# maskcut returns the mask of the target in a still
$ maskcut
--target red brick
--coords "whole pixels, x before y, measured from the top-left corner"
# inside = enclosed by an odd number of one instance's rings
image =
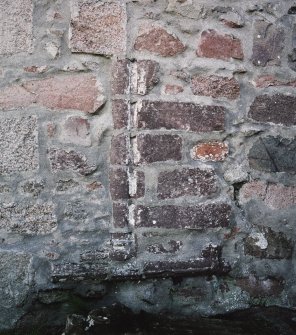
[[[123,134],[119,134],[121,135],[113,136],[111,143],[110,158],[110,160],[111,164],[126,165],[127,165],[128,161],[128,149],[129,143],[127,135]]]
[[[233,78],[222,77],[220,76],[210,75],[212,76],[194,76],[191,81],[191,87],[193,94],[198,95],[210,96],[214,98],[219,98],[224,97],[231,100],[237,99],[239,97],[240,91],[239,83]]]
[[[127,169],[123,168],[114,168],[110,169],[109,177],[110,183],[110,190],[111,198],[114,200],[125,200],[129,199],[129,186]]]
[[[164,57],[174,56],[181,53],[185,50],[185,47],[181,41],[175,36],[169,33],[163,28],[154,28],[149,31],[141,34],[137,37],[134,46],[135,50],[143,51],[147,51]]]
[[[209,196],[217,191],[217,187],[216,180],[213,170],[202,170],[198,168],[191,169],[187,168],[180,170],[175,170],[168,172],[160,172],[158,179],[158,186],[157,190],[159,198],[163,199],[168,198],[175,198],[183,196]]]
[[[252,61],[254,65],[258,66],[275,65],[279,65],[281,61],[281,52],[284,46],[284,30],[266,21],[260,20],[255,23],[255,29],[253,41],[253,50]]]
[[[60,76],[56,76],[40,80],[36,80],[28,81],[20,85],[16,84],[8,87],[3,88],[0,92],[0,109],[10,109],[27,107],[34,104],[52,109],[72,109],[79,110],[90,113],[96,112],[105,102],[105,98],[101,84],[96,80],[95,76],[82,74],[77,75]]]
[[[111,86],[112,94],[129,94],[130,92],[130,67],[131,65],[129,60],[125,59],[121,60],[118,60],[112,63],[112,77]]]
[[[128,206],[127,204],[117,203],[114,202],[113,205],[113,226],[116,228],[127,228],[129,225],[129,221],[128,223],[129,217],[129,211]]]
[[[201,37],[198,44],[197,52],[197,56],[202,57],[213,58],[225,60],[229,60],[232,58],[242,60],[244,56],[242,48],[241,41],[231,35],[223,35],[218,33],[214,30],[202,31]]]
[[[296,125],[296,114],[295,109],[296,97],[282,94],[276,94],[271,96],[267,95],[263,95],[256,97],[250,108],[249,113],[249,117],[257,121],[262,122],[271,122],[277,124],[282,124],[286,126],[291,126]]]
[[[179,241],[173,240],[171,240],[167,242],[168,246],[169,247],[164,247],[164,245],[159,243],[150,245],[145,249],[150,253],[155,254],[165,254],[169,253],[170,254],[174,254],[178,252],[182,249],[183,245],[183,242],[178,240]]]
[[[222,161],[227,157],[228,153],[228,146],[225,142],[211,141],[209,142],[201,142],[196,145],[193,149],[192,155],[193,159],[199,159],[203,161]]]
[[[221,259],[221,247],[214,247],[210,245],[202,251],[200,257],[183,260],[177,260],[155,261],[150,261],[144,264],[144,269],[143,271],[145,275],[162,276],[169,276],[189,274],[197,274],[202,275],[219,274],[228,273],[231,269],[229,265]]]
[[[183,228],[204,230],[203,229],[222,227],[228,227],[230,223],[231,208],[228,204],[222,203],[214,203],[212,204],[205,204],[185,207],[172,205],[154,206],[147,207],[143,206],[137,206],[135,209],[135,226],[139,228],[142,227],[171,229],[183,229]]]
[[[159,78],[158,74],[159,70],[159,65],[157,62],[150,60],[140,60],[132,64],[132,78],[131,83],[132,89],[132,93],[142,95],[146,94],[159,82]]]
[[[126,14],[125,5],[121,4],[118,2],[81,2],[72,9],[72,13],[70,39],[70,47],[73,52],[80,52],[106,55],[121,54],[125,52],[126,46]]]
[[[79,152],[72,150],[57,149],[53,148],[49,150],[49,159],[52,171],[55,172],[67,170],[72,170],[77,172],[83,175],[88,175],[92,173],[96,170],[96,166],[90,165],[85,155]]]
[[[279,79],[272,75],[266,75],[256,78],[254,82],[252,82],[255,87],[262,88],[266,88],[272,86],[285,86],[296,87],[296,80],[283,80]]]
[[[129,194],[131,198],[139,198],[144,197],[145,193],[145,176],[144,172],[140,171],[134,171],[129,173]]]
[[[220,106],[204,106],[191,103],[175,102],[151,101],[142,101],[136,109],[136,126],[140,129],[172,129],[199,132],[206,132],[224,130],[225,114],[225,108]]]
[[[173,85],[167,84],[164,89],[165,94],[172,95],[176,95],[183,92],[184,90],[184,89],[182,86],[178,85]]]
[[[114,128],[117,129],[123,129],[128,127],[129,119],[129,105],[127,100],[123,100],[119,99],[117,100],[113,100],[112,103],[112,113]]]
[[[181,149],[182,151],[182,140],[180,136],[174,135],[159,135],[141,134],[137,136],[136,141],[137,145],[135,149],[135,163],[151,163],[155,162],[172,160],[175,161],[181,160],[182,156]]]
[[[117,261],[125,261],[131,258],[136,256],[136,245],[135,236],[131,233],[114,233],[112,234],[111,235],[111,243],[112,249],[109,255],[110,259]]]

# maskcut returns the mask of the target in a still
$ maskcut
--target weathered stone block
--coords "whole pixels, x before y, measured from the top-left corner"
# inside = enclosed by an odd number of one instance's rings
[[[131,87],[132,93],[136,94],[143,95],[147,94],[159,81],[158,73],[159,69],[159,65],[157,62],[150,60],[140,60],[132,64]]]
[[[123,168],[114,168],[110,170],[109,179],[110,177],[110,190],[111,196],[113,200],[128,199],[129,199],[129,183],[127,169]]]
[[[222,77],[220,76],[210,75],[212,76],[194,76],[191,81],[191,87],[193,94],[198,95],[210,96],[214,98],[219,98],[224,97],[231,100],[237,99],[239,97],[240,91],[239,83],[233,78]]]
[[[1,151],[0,170],[0,174],[10,174],[25,171],[32,171],[37,170],[39,166],[38,149],[37,120],[35,116],[31,116],[27,117],[2,119],[0,125],[0,143]]]
[[[0,4],[0,54],[12,54],[22,52],[30,52],[32,45],[32,32],[33,10],[33,4],[32,0],[16,0],[12,1],[6,0],[2,0]]]
[[[243,290],[248,292],[249,293],[251,297],[257,297],[255,298],[262,297],[276,296],[280,295],[284,288],[284,283],[282,279],[271,277],[260,279],[253,275],[251,275],[247,278],[241,278],[236,280],[237,285]]]
[[[203,31],[201,35],[200,39],[198,43],[197,54],[198,57],[203,57],[220,59],[225,60],[229,60],[232,58],[242,60],[244,57],[241,42],[238,38],[233,37],[232,35],[223,35],[218,33],[214,30],[209,30],[207,31]]]
[[[90,146],[91,144],[90,124],[88,120],[85,118],[72,116],[68,118],[67,118],[62,127],[62,131],[60,135],[60,139],[61,141],[66,143],[70,143],[82,146]]]
[[[17,306],[20,306],[25,303],[30,292],[31,280],[31,256],[26,253],[18,253],[14,251],[0,251],[0,293],[1,297],[0,304],[0,321],[1,329],[8,327],[13,327],[18,319],[22,315],[22,311],[17,309]]]
[[[157,190],[159,198],[163,199],[168,198],[175,198],[183,196],[209,196],[217,191],[217,187],[216,180],[213,170],[202,170],[198,168],[192,169],[186,168],[186,169],[170,171],[171,172],[160,172],[158,179],[158,186]]]
[[[128,101],[119,99],[117,100],[113,100],[112,103],[112,112],[114,128],[117,129],[121,129],[126,128],[128,127],[129,119],[129,106]]]
[[[296,140],[287,138],[269,136],[267,137],[261,137],[255,142],[250,150],[248,155],[250,167],[256,170],[270,172],[285,172],[296,173]]]
[[[129,211],[128,206],[127,204],[117,203],[113,203],[113,226],[116,228],[127,228],[129,225]]]
[[[204,106],[191,103],[154,101],[142,101],[136,109],[136,126],[140,129],[172,129],[199,132],[206,132],[224,130],[225,114],[225,108],[220,106]]]
[[[154,28],[149,31],[143,33],[139,35],[136,39],[134,46],[135,50],[142,51],[146,51],[165,57],[174,56],[181,53],[186,49],[185,45],[181,42],[179,38],[168,32],[163,28],[157,27],[159,28]]]
[[[257,21],[255,24],[255,29],[253,43],[253,50],[252,61],[254,65],[261,66],[272,65],[276,65],[280,64],[281,56],[281,52],[284,46],[285,35],[284,34],[284,30],[275,26],[275,25],[265,21]]]
[[[11,203],[7,204],[3,203],[0,208],[0,228],[10,232],[29,235],[41,235],[48,234],[52,232],[56,229],[57,225],[56,218],[54,212],[54,205],[51,203],[41,203],[38,202],[34,203]]]
[[[230,271],[230,266],[221,260],[221,247],[214,247],[210,245],[202,251],[201,256],[195,259],[184,260],[180,260],[154,261],[156,262],[151,261],[146,263],[143,271],[145,275],[154,275],[152,276],[162,275],[160,276],[166,275],[173,276],[171,275],[198,274],[219,274],[226,273]]]
[[[263,122],[269,122],[277,124],[282,124],[286,126],[291,126],[296,125],[296,114],[295,107],[296,97],[280,94],[276,94],[272,96],[264,95],[256,97],[250,108],[249,117],[256,121]]]
[[[193,148],[192,153],[192,158],[195,159],[199,159],[203,161],[224,161],[228,154],[228,147],[227,143],[223,142],[213,141],[209,141],[211,142],[201,142],[199,143]]]
[[[55,172],[67,170],[77,171],[80,175],[88,175],[92,173],[96,170],[96,166],[89,164],[87,157],[83,154],[79,152],[72,150],[68,150],[53,148],[49,149],[49,159],[52,171]]]
[[[135,163],[151,163],[161,161],[166,161],[171,160],[176,161],[181,160],[182,156],[181,149],[182,151],[182,140],[180,136],[176,135],[160,135],[140,134],[135,141],[137,141],[135,157]]]
[[[127,21],[125,5],[118,2],[106,2],[86,1],[76,0],[72,9],[72,14],[70,38],[70,47],[73,52],[80,52],[107,55],[121,54],[125,52],[126,46],[126,19]]]
[[[118,60],[112,63],[112,77],[111,86],[112,94],[129,94],[130,92],[130,70],[131,64],[129,60],[128,59],[124,59],[122,60]]]
[[[230,221],[231,207],[230,205],[223,203],[214,203],[212,204],[206,204],[184,207],[180,206],[168,205],[150,207],[138,206],[135,209],[135,226],[138,227],[162,228],[175,229],[185,228],[192,229],[197,229],[201,230],[209,228],[225,227],[229,226]]]
[[[260,227],[260,231],[251,233],[245,240],[245,253],[252,256],[259,258],[276,259],[290,259],[292,256],[293,248],[293,244],[291,240],[285,235],[281,232],[278,233],[270,229],[271,228]]]
[[[96,112],[105,102],[105,98],[102,86],[96,79],[94,76],[87,74],[62,76],[56,75],[56,76],[40,80],[34,80],[25,82],[21,85],[16,84],[8,87],[4,87],[0,92],[0,109],[12,109],[30,106],[35,104],[52,109],[72,109],[79,110],[90,113]]]
[[[113,137],[111,142],[110,159],[111,164],[126,165],[128,164],[129,139],[126,134],[121,134]]]
[[[269,208],[276,210],[285,209],[296,205],[296,186],[286,186],[282,184],[276,184],[268,183],[261,181],[254,181],[243,185],[240,191],[239,196],[239,200],[241,204],[243,204],[253,199],[259,199],[263,201]]]

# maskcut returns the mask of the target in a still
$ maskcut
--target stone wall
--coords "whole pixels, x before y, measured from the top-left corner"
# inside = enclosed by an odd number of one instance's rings
[[[295,257],[296,211],[296,93],[296,5],[294,1],[142,0],[125,1],[71,0],[2,0],[0,4],[0,144],[1,151],[0,176],[0,329],[13,328],[17,323],[38,320],[61,323],[75,297],[83,300],[88,309],[117,301],[137,312],[141,310],[154,313],[165,312],[174,315],[209,316],[254,306],[271,306],[296,307]],[[48,315],[52,303],[60,317]]]

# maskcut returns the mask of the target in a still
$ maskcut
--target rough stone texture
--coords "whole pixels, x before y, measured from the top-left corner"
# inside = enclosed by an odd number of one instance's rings
[[[256,121],[263,122],[269,122],[277,124],[281,124],[287,126],[291,126],[296,125],[296,114],[294,106],[296,99],[295,97],[281,94],[276,94],[272,96],[264,95],[256,97],[250,108],[249,117]]]
[[[247,291],[250,295],[251,297],[260,298],[258,297],[278,296],[282,292],[284,288],[284,284],[282,279],[273,278],[269,278],[261,279],[257,278],[253,275],[249,275],[251,276],[247,278],[242,278],[237,280],[237,284],[243,289],[241,290]]]
[[[76,0],[72,9],[71,31],[70,40],[70,47],[73,52],[80,52],[107,55],[121,54],[125,52],[126,44],[126,33],[125,29],[126,23],[126,13],[124,5],[117,2],[106,2],[98,3],[94,1],[89,2],[81,0]]]
[[[0,264],[0,333],[18,321],[20,329],[11,332],[24,334],[39,333],[61,334],[68,317],[66,333],[114,333],[103,328],[114,321],[124,333],[186,332],[184,316],[193,327],[191,333],[220,334],[222,320],[228,324],[221,333],[241,335],[253,333],[268,334],[295,333],[295,313],[288,308],[295,308],[296,294],[295,263],[296,156],[295,129],[296,11],[291,1],[250,0],[246,1],[152,0],[126,1],[108,0],[35,1],[3,0],[0,6],[0,38],[1,42],[0,91],[0,245],[2,252]],[[160,321],[153,325],[148,317],[149,330],[138,327],[129,330],[130,319],[138,325],[152,312]],[[266,331],[262,330],[272,315],[276,315]],[[248,330],[242,330],[240,320],[247,320]],[[176,317],[181,317],[180,324],[171,320]],[[284,310],[267,306],[285,306]],[[212,316],[205,321],[199,316]],[[74,331],[74,323],[82,326]],[[285,324],[280,324],[281,317],[285,317]],[[141,313],[133,318],[131,312]]]
[[[210,96],[214,98],[219,98],[224,97],[228,99],[233,100],[238,98],[240,93],[239,83],[233,78],[229,78],[217,76],[211,75],[213,76],[194,76],[191,81],[191,87],[193,94],[198,95]]]
[[[0,145],[1,149],[0,174],[11,174],[23,171],[32,171],[37,170],[39,166],[38,156],[38,145],[37,120],[35,116],[28,116],[30,117],[10,118],[2,119],[0,125]]]
[[[206,31],[203,31],[199,40],[196,54],[198,57],[217,58],[215,59],[229,60],[232,58],[236,59],[243,60],[244,56],[242,48],[241,41],[231,35],[223,35],[218,33],[214,30],[210,30]]]
[[[1,326],[6,328],[14,326],[16,322],[23,313],[15,308],[25,303],[30,292],[31,281],[32,279],[30,274],[31,270],[31,258],[30,254],[1,250],[0,254],[1,258],[0,265],[0,292],[1,296],[0,309],[0,320]]]
[[[159,69],[159,65],[157,62],[149,60],[141,60],[133,64],[132,70],[131,87],[133,93],[141,95],[146,95],[159,81],[158,73]]]
[[[112,63],[112,78],[111,87],[113,95],[118,94],[128,94],[130,90],[130,61],[126,59],[122,59],[124,60],[118,60]]]
[[[127,101],[118,99],[120,100],[114,100],[112,103],[112,112],[114,128],[117,129],[127,128],[129,120],[128,112],[129,110],[129,106],[127,102]]]
[[[217,203],[213,204],[186,207],[176,206],[171,205],[150,207],[138,206],[136,209],[136,216],[135,223],[136,227],[166,228],[173,229],[185,228],[190,229],[196,229],[200,230],[210,228],[223,227],[227,227],[229,223],[231,211],[231,207],[227,204],[222,204]]]
[[[198,159],[204,161],[222,161],[227,157],[228,153],[228,147],[227,143],[223,142],[211,141],[213,142],[201,142],[196,145],[193,149],[192,154],[193,159]]]
[[[202,170],[197,168],[195,169],[189,169],[175,170],[168,172],[161,172],[158,177],[158,197],[162,199],[169,198],[175,198],[183,196],[209,196],[217,191],[216,179],[212,170]]]
[[[171,34],[163,28],[154,28],[147,32],[140,34],[136,39],[134,46],[135,50],[142,51],[146,51],[165,57],[174,56],[183,52],[186,48],[179,38]]]
[[[3,203],[0,208],[0,228],[8,231],[20,234],[35,235],[41,235],[48,234],[52,232],[56,229],[57,225],[56,218],[54,212],[54,208],[53,204],[49,203]]]
[[[82,146],[91,146],[90,124],[88,120],[84,118],[80,117],[69,117],[64,123],[62,133],[60,137],[62,141],[66,143],[70,143]]]
[[[0,109],[12,109],[29,106],[35,104],[52,109],[75,109],[90,113],[96,112],[105,103],[105,98],[101,84],[97,81],[95,77],[91,75],[77,75],[57,76],[41,80],[34,80],[25,82],[19,86],[17,84],[3,88],[0,92]]]
[[[128,137],[124,134],[119,134],[121,135],[114,136],[112,139],[111,143],[110,156],[110,160],[111,164],[115,164],[122,165],[127,164],[128,160]]]
[[[248,155],[250,167],[256,170],[270,172],[285,172],[296,173],[296,160],[295,156],[296,148],[296,140],[287,138],[269,136],[267,137],[261,137],[255,142],[250,150]]]
[[[128,206],[125,204],[118,203],[114,203],[113,206],[113,224],[115,228],[125,228],[129,226],[129,215]]]
[[[8,54],[6,55],[22,52],[30,52],[32,45],[32,37],[33,5],[32,0],[17,0],[12,2],[8,0],[2,0],[0,6],[0,54],[3,55]]]
[[[254,86],[260,88],[265,88],[273,86],[287,86],[296,87],[296,81],[294,80],[282,80],[272,75],[264,75],[257,78],[256,79],[253,83]]]
[[[221,261],[221,248],[217,247],[214,247],[210,245],[210,246],[202,251],[202,256],[196,259],[192,259],[183,261],[168,261],[148,262],[144,267],[144,273],[148,275],[152,274],[155,276],[159,275],[164,276],[167,274],[171,275],[176,274],[178,275],[187,273],[194,274],[219,274],[226,273],[230,271],[230,267],[222,262]]]
[[[260,181],[255,181],[243,185],[240,191],[240,203],[243,204],[253,199],[259,199],[263,201],[270,208],[276,210],[284,209],[296,205],[296,186],[285,186],[281,184],[270,184]]]
[[[111,196],[113,200],[126,199],[130,198],[129,197],[129,192],[128,175],[127,170],[124,168],[113,168],[112,170],[111,168],[109,179],[110,177],[110,190]]]
[[[73,150],[68,150],[52,148],[49,151],[49,159],[52,171],[56,173],[56,172],[66,170],[72,170],[77,172],[82,175],[88,175],[92,173],[96,170],[96,167],[92,165],[89,165],[87,158],[83,153],[77,152]]]
[[[225,108],[218,106],[204,106],[191,103],[151,101],[142,101],[137,111],[136,124],[139,129],[162,129],[160,128],[183,130],[199,132],[219,131],[224,129],[224,124]]]
[[[283,29],[275,27],[274,25],[268,22],[264,21],[257,21],[255,25],[254,39],[252,60],[253,64],[257,66],[276,65],[280,64],[281,58],[281,52],[284,46],[284,33]]]
[[[261,227],[260,231],[251,233],[245,240],[245,253],[252,256],[259,258],[276,259],[290,259],[292,256],[293,248],[293,244],[291,240],[281,232],[277,233],[269,228]]]
[[[146,135],[142,134],[137,137],[135,152],[135,163],[151,163],[161,161],[166,161],[171,160],[176,161],[181,160],[182,156],[181,152],[182,146],[182,141],[181,137],[172,135]]]

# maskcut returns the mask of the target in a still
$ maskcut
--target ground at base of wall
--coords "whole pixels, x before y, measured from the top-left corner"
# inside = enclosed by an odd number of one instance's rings
[[[211,318],[197,318],[199,319],[185,318],[178,319],[165,315],[154,315],[144,312],[138,314],[134,314],[127,308],[121,305],[113,305],[110,307],[103,307],[99,309],[90,311],[87,315],[72,314],[68,316],[65,328],[36,327],[26,330],[22,329],[0,333],[0,335],[54,335],[77,335],[88,334],[93,335],[97,334],[104,335],[136,335],[173,334],[230,335],[272,335],[276,334],[283,335],[292,335],[296,333],[296,310],[274,307],[255,307]]]

